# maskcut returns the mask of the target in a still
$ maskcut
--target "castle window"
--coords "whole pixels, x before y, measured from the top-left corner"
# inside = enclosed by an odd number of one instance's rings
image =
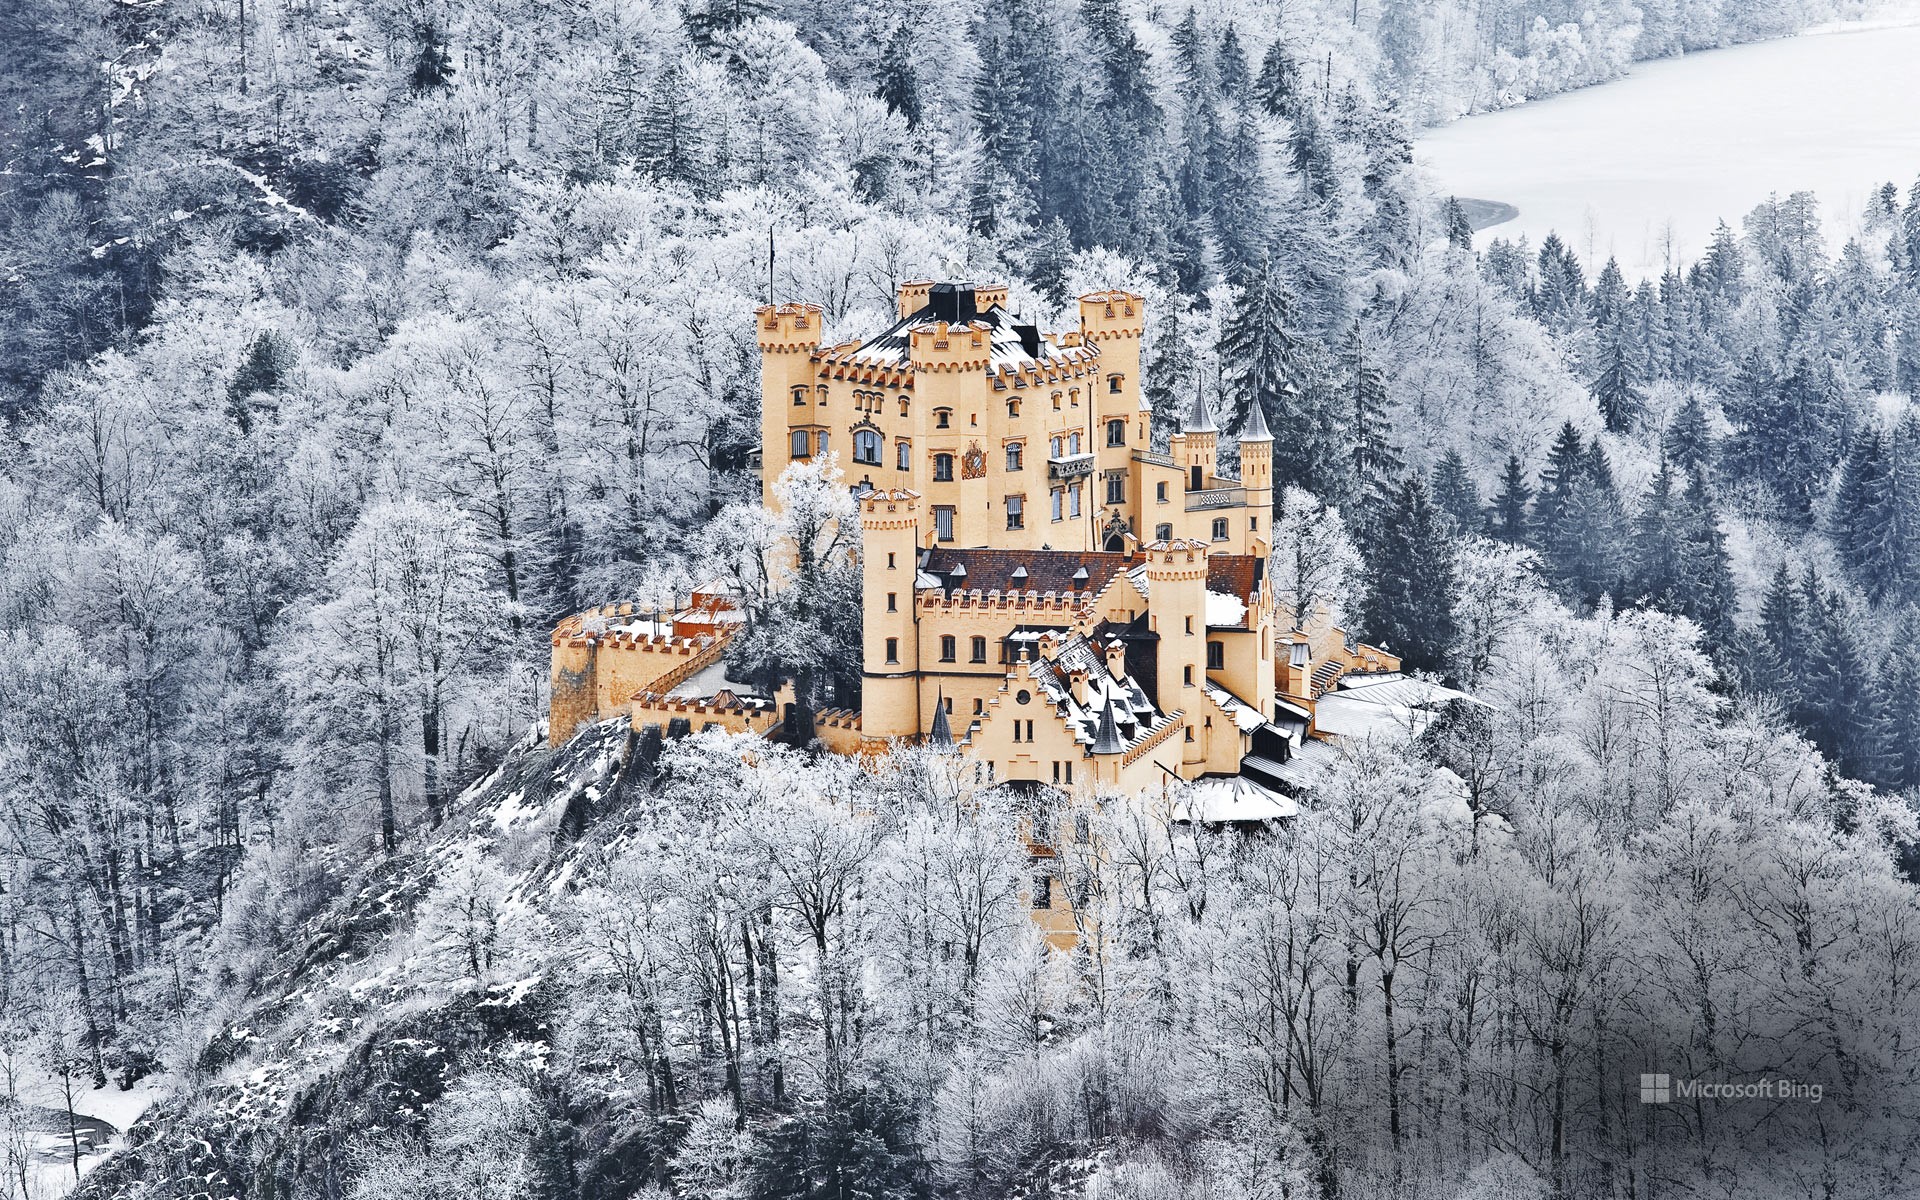
[[[1044,910],[1052,908],[1052,876],[1043,872],[1034,874],[1031,898],[1031,907],[1036,910]]]
[[[817,442],[816,451],[818,455],[823,456],[829,454],[829,433],[823,430],[817,436]]]
[[[1188,636],[1194,634],[1194,623],[1192,615],[1185,618],[1185,631]],[[1191,681],[1189,676],[1189,682]]]
[[[1107,479],[1106,503],[1110,505],[1119,505],[1124,503],[1124,479],[1118,476],[1114,476]]]
[[[875,430],[856,430],[853,436],[854,453],[853,458],[856,463],[880,465],[883,441],[882,436]]]
[[[1156,484],[1156,499],[1158,503],[1168,503],[1168,487],[1167,483],[1163,481]]]
[[[889,664],[897,664],[899,660],[898,656],[899,638],[886,638],[885,643],[885,661]]]
[[[896,444],[896,469],[904,471],[911,469],[911,443],[907,441],[901,441]]]
[[[1062,489],[1051,489],[1050,495],[1051,501],[1051,519],[1056,522],[1061,520],[1063,516],[1064,495]]]
[[[1051,438],[1050,445],[1050,451],[1051,457],[1057,459],[1062,457],[1063,447],[1063,441],[1060,436],[1056,435]]]
[[[983,636],[973,636],[971,640],[971,654],[970,661],[974,663],[985,663],[987,659],[987,639]]]
[[[1024,496],[1008,496],[1006,500],[1006,529],[1011,530],[1018,530],[1024,528]]]
[[[896,569],[896,554],[890,551],[887,556],[887,568],[890,570]]]
[[[1062,395],[1059,391],[1052,392],[1052,406],[1055,411],[1059,411],[1061,407]]]
[[[897,593],[889,592],[887,595],[887,612],[897,612]]]
[[[803,430],[796,430],[791,432],[791,456],[795,458],[809,458],[809,438],[807,432]]]
[[[1122,376],[1118,374],[1108,376],[1108,389],[1110,394],[1117,394],[1121,393],[1123,385]]]
[[[939,453],[934,455],[934,481],[939,482],[949,482],[953,480],[953,456],[949,453]]]
[[[1164,542],[1172,540],[1172,525],[1169,523],[1163,523],[1156,526],[1155,535],[1156,541]]]
[[[1071,406],[1077,408],[1080,404],[1080,391],[1078,387],[1070,389],[1069,395]]]
[[[899,403],[901,417],[905,417],[909,415],[909,401],[903,398]]]
[[[1006,454],[1006,470],[1010,472],[1016,472],[1023,469],[1023,443],[1015,442],[1007,445],[1005,450]]]
[[[1229,536],[1228,518],[1216,518],[1212,523],[1212,539],[1216,541],[1225,541]]]
[[[957,641],[954,635],[943,635],[940,640],[940,658],[942,662],[954,662],[956,658],[956,649]]]
[[[1124,419],[1115,419],[1107,421],[1107,446],[1112,447],[1120,447],[1126,445],[1126,423]]]
[[[1011,399],[1007,402],[1008,418],[1018,418],[1019,414],[1019,403],[1018,399]]]
[[[951,409],[936,409],[935,415],[936,419],[936,427],[942,429],[950,428]]]
[[[1081,515],[1081,501],[1082,491],[1079,485],[1075,485],[1068,490],[1069,500],[1069,507],[1068,516],[1077,517]]]
[[[1190,467],[1190,477],[1189,490],[1198,491],[1203,489],[1204,479],[1203,468],[1197,464]]]
[[[1207,650],[1207,669],[1211,671],[1225,670],[1224,657],[1224,643],[1218,640],[1209,640]]]
[[[1188,743],[1195,741],[1193,728],[1190,726],[1185,729],[1184,741]]]
[[[949,542],[954,540],[953,520],[954,510],[951,506],[936,506],[933,511],[937,541]]]
[[[1249,526],[1250,530],[1257,531],[1259,527],[1258,522],[1258,515],[1254,514],[1249,517],[1250,524]]]
[[[1074,431],[1069,435],[1068,442],[1068,453],[1070,456],[1080,454],[1082,448],[1081,435],[1079,431]]]
[[[979,697],[973,698],[973,715],[978,716],[983,714],[984,710],[984,699]]]
[[[806,387],[802,386],[793,388],[793,401],[795,406],[804,406],[807,402],[807,392]]]

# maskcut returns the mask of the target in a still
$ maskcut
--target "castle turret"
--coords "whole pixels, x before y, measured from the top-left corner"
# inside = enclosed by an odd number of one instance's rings
[[[918,544],[918,493],[905,489],[870,492],[859,500],[862,529],[863,623],[862,730],[870,739],[913,738],[921,733],[918,686],[919,646],[915,590]]]
[[[1117,289],[1083,295],[1079,301],[1082,341],[1099,349],[1101,378],[1095,390],[1097,412],[1101,418],[1118,417],[1132,420],[1137,414],[1141,398],[1140,377],[1141,341],[1144,331],[1144,302],[1140,296]]]
[[[1164,713],[1185,713],[1188,761],[1199,762],[1205,749],[1198,723],[1202,708],[1200,688],[1205,681],[1207,572],[1207,548],[1204,543],[1178,539],[1146,548],[1150,622],[1156,635],[1155,704]]]
[[[1255,400],[1239,437],[1240,476],[1246,493],[1246,505],[1252,525],[1249,547],[1251,554],[1265,557],[1272,545],[1271,523],[1274,501],[1272,473],[1272,438],[1261,405]]]
[[[789,462],[821,452],[825,425],[815,393],[811,356],[821,341],[823,311],[819,305],[791,303],[756,308],[757,341],[762,357],[761,471],[764,504],[773,506],[773,485]]]
[[[1217,470],[1217,443],[1218,431],[1205,395],[1204,379],[1197,384],[1193,405],[1182,426],[1184,457],[1181,463],[1187,475],[1187,490],[1196,491],[1206,488]]]

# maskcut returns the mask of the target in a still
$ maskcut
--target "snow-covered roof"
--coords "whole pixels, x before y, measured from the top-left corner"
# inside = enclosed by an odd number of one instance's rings
[[[1249,733],[1267,723],[1265,716],[1260,711],[1236,697],[1219,685],[1209,681],[1204,684],[1204,691],[1234,722],[1241,733]]]
[[[1292,798],[1266,788],[1243,776],[1203,778],[1190,784],[1174,804],[1174,820],[1204,823],[1263,822],[1294,817],[1298,814],[1298,803]]]
[[[1233,627],[1244,627],[1247,613],[1247,604],[1237,596],[1210,590],[1206,597],[1205,623],[1210,628]]]
[[[983,309],[954,314],[965,319],[948,322],[964,329],[969,319],[974,326],[983,326],[989,337],[990,370],[1016,372],[1035,367],[1056,367],[1097,360],[1099,351],[1091,346],[1061,346],[1039,334],[1035,327],[1017,321],[1003,306],[995,304]],[[944,318],[931,302],[886,329],[847,348],[829,351],[830,360],[870,366],[909,366],[912,331],[932,327]]]

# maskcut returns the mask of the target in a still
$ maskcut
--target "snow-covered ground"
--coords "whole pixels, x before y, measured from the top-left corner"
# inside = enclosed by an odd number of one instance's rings
[[[1417,142],[1416,155],[1447,192],[1517,206],[1517,218],[1482,231],[1476,242],[1526,235],[1535,246],[1552,230],[1590,262],[1615,254],[1630,277],[1658,275],[1671,254],[1683,262],[1699,255],[1722,217],[1738,230],[1740,217],[1771,194],[1811,189],[1822,199],[1829,240],[1842,240],[1854,229],[1871,190],[1890,179],[1904,190],[1920,172],[1920,0],[1902,0],[1863,21],[1825,26],[1797,37],[1641,64],[1624,80],[1457,122],[1426,134]]]
[[[71,1143],[68,1136],[65,1101],[58,1081],[49,1073],[23,1068],[18,1083],[18,1099],[30,1108],[28,1143],[33,1156],[29,1179],[30,1200],[56,1200],[73,1190],[76,1182]],[[143,1081],[124,1091],[111,1081],[106,1088],[94,1090],[86,1080],[76,1082],[73,1102],[81,1147],[80,1173],[84,1174],[103,1161],[121,1142],[121,1136],[159,1097],[162,1089],[152,1080]],[[0,1196],[13,1193],[0,1186]]]

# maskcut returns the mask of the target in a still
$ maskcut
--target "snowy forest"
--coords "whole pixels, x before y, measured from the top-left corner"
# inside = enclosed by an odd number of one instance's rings
[[[1469,212],[1413,166],[1418,128],[1616,77],[1635,61],[1784,34],[1845,13],[1824,0],[1563,4],[1553,0],[984,0],[974,9],[770,0],[12,0],[0,16],[0,1199],[92,1198],[1244,1198],[1879,1197],[1903,1194],[1920,1134],[1920,438],[1920,184],[1890,180],[1836,251],[1805,193],[1729,215],[1706,257],[1641,282],[1554,239],[1474,247]],[[549,629],[590,604],[668,598],[790,532],[758,508],[756,303],[797,298],[824,305],[829,335],[872,325],[908,278],[1007,280],[1018,309],[1058,328],[1080,292],[1121,286],[1148,297],[1147,390],[1164,433],[1205,386],[1229,437],[1258,405],[1275,437],[1277,585],[1491,707],[1451,712],[1417,739],[1354,743],[1289,827],[1251,836],[1176,823],[1173,795],[1109,796],[1072,813],[986,787],[966,759],[910,748],[875,766],[720,734],[638,748],[616,721],[549,748],[543,733]],[[43,1127],[137,1088],[154,1104],[105,1161],[45,1162]],[[1642,1105],[1646,1073],[1818,1083],[1819,1103]],[[848,654],[847,631],[800,622],[765,596],[763,669],[823,681]],[[1029,831],[1083,920],[1073,952],[1047,951],[1026,914]]]

